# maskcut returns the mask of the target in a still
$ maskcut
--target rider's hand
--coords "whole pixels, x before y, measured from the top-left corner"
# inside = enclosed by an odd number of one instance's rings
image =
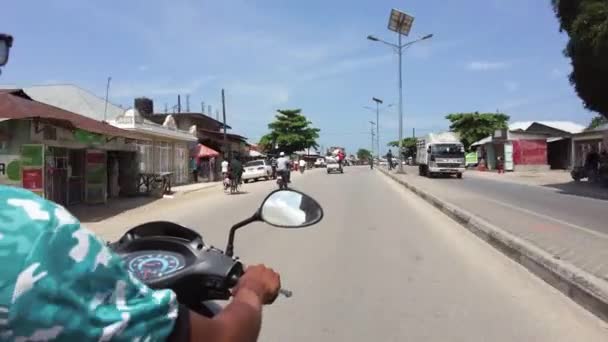
[[[280,275],[274,271],[274,270],[263,265],[257,265],[253,266],[249,266],[232,291],[235,297],[239,291],[248,290],[252,291],[260,300],[264,304],[272,304],[277,297],[281,287],[280,282]]]

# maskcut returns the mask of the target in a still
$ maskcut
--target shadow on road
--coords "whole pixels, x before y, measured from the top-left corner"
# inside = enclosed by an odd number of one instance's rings
[[[149,196],[138,196],[136,197],[110,199],[107,204],[90,205],[84,204],[75,205],[68,208],[69,211],[82,222],[98,222],[117,215],[123,212],[147,205],[161,199]]]
[[[246,191],[238,191],[240,192],[232,193],[226,193],[226,195],[245,195],[250,193]]]
[[[608,188],[602,187],[599,185],[586,182],[575,182],[573,181],[566,183],[546,184],[545,187],[556,189],[561,194],[585,197],[604,200],[608,200]]]

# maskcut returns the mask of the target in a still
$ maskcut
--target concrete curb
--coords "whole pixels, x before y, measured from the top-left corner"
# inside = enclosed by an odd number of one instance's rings
[[[176,197],[180,197],[184,195],[209,189],[216,187],[218,187],[222,184],[219,182],[215,182],[212,184],[210,184],[206,186],[203,186],[199,188],[186,190],[182,191],[178,191],[169,196]]]
[[[608,322],[608,282],[601,279],[567,262],[558,259],[536,246],[480,218],[413,185],[378,167],[380,172],[402,185],[437,208],[476,235],[509,257],[517,262],[552,286],[601,319]]]

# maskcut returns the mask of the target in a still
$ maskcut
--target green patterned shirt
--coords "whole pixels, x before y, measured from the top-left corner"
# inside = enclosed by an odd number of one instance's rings
[[[130,274],[123,265],[121,258],[108,249],[93,233],[83,228],[78,221],[62,207],[45,200],[26,190],[0,185],[0,341],[44,341],[48,340],[71,341],[152,341],[165,340],[171,333],[178,314],[178,304],[172,290],[151,290]]]

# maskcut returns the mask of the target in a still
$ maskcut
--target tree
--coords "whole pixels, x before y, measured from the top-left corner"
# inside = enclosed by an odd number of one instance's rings
[[[360,160],[369,160],[372,156],[371,150],[370,152],[369,150],[362,148],[360,148],[357,152],[357,158]]]
[[[316,141],[319,137],[319,129],[312,127],[312,123],[301,113],[301,109],[286,109],[282,110],[277,110],[278,114],[276,115],[275,120],[268,125],[271,132],[263,136],[260,141],[260,145],[267,151],[272,151],[278,144],[278,149],[287,154],[291,154],[297,151],[301,151],[310,148],[316,148],[319,146]]]
[[[403,156],[404,158],[413,157],[416,155],[416,148],[417,138],[413,137],[408,137],[403,139]],[[392,141],[387,144],[387,146],[399,148],[399,141]]]
[[[459,113],[449,114],[445,117],[451,122],[450,130],[459,134],[461,140],[466,149],[468,150],[471,144],[493,134],[496,130],[508,128],[508,122],[510,118],[508,115],[501,113],[483,113],[475,112],[473,113]]]
[[[596,128],[600,126],[608,123],[608,119],[606,117],[599,115],[597,116],[595,116],[590,122],[586,130],[591,130]]]
[[[560,22],[560,30],[566,31],[570,38],[564,51],[565,55],[571,59],[572,71],[569,77],[571,83],[587,109],[595,111],[608,118],[608,97],[605,90],[608,86],[608,1],[604,0],[552,0],[553,9]]]

